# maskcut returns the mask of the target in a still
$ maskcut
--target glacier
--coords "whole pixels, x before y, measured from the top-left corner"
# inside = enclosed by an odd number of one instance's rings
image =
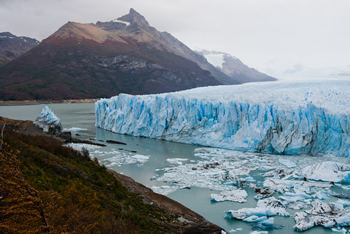
[[[348,157],[350,153],[350,118],[350,82],[346,80],[331,80],[311,81],[288,81],[257,83],[229,86],[206,87],[177,92],[151,95],[133,95],[123,94],[107,99],[101,99],[95,103],[96,126],[113,132],[135,136],[152,138],[184,143],[244,151],[291,155],[317,155],[328,154]]]

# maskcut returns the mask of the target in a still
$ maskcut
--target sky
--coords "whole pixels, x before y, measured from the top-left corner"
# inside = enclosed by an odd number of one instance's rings
[[[0,32],[10,32],[18,36],[26,36],[42,40],[49,36],[69,21],[84,23],[92,23],[109,21],[120,17],[128,13],[130,8],[134,9],[146,18],[150,25],[161,31],[167,31],[191,48],[200,48],[225,52],[237,57],[250,67],[259,68],[266,66],[270,61],[279,60],[288,61],[292,63],[300,63],[307,67],[317,68],[321,67],[350,66],[350,0],[203,0],[81,0],[0,0]]]

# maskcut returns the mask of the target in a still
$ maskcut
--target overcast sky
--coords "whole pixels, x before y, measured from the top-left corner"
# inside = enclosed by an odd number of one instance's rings
[[[299,62],[308,67],[350,66],[350,0],[215,0],[82,0],[0,0],[0,32],[8,31],[18,36],[28,36],[41,40],[47,37],[68,21],[83,23],[95,23],[99,21],[109,21],[128,13],[130,8],[133,8],[146,18],[150,25],[161,31],[167,31],[191,48],[197,47],[229,53],[237,57],[249,66],[257,68],[263,67],[268,61],[275,59],[281,59]]]

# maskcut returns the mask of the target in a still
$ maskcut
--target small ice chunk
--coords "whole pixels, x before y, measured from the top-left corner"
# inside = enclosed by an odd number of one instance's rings
[[[287,192],[283,195],[285,196],[279,196],[280,199],[287,201],[295,201],[307,199],[311,198],[311,196],[304,193],[291,193]]]
[[[285,204],[287,208],[297,210],[303,209],[305,206],[306,205],[302,202],[296,201],[292,201],[291,202],[287,202],[283,203]]]
[[[336,227],[338,228],[332,228],[332,232],[336,233],[340,233],[345,234],[347,233],[347,230],[344,228]]]
[[[330,198],[324,193],[320,191],[317,191],[319,192],[315,192],[317,193],[312,196],[315,197],[321,200],[326,200]]]
[[[87,129],[77,127],[73,127],[71,128],[67,128],[69,129],[65,128],[64,127],[63,131],[72,131],[76,132],[77,131],[86,131]]]
[[[167,161],[172,164],[182,164],[183,161],[187,161],[189,159],[183,158],[168,158]]]
[[[274,222],[274,218],[272,217],[269,218],[258,223],[264,226],[273,226]]]
[[[255,182],[256,180],[252,177],[249,176],[249,177],[242,178],[241,180],[244,182]]]
[[[261,217],[254,215],[248,217],[244,219],[243,220],[243,221],[248,222],[253,222],[251,223],[260,222],[266,220],[267,220],[267,216],[261,216]]]

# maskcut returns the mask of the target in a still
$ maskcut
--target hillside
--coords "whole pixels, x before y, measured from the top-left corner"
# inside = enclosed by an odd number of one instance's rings
[[[70,148],[62,146],[61,141],[34,129],[33,123],[29,121],[15,121],[0,117],[0,127],[5,122],[7,123],[0,153],[0,163],[2,171],[0,175],[0,218],[0,233],[37,233],[41,232],[60,233],[188,233],[220,233],[221,229],[182,205],[164,196],[154,193],[149,189],[127,177],[108,170],[99,164],[97,159],[91,160],[87,151],[80,153]]]

